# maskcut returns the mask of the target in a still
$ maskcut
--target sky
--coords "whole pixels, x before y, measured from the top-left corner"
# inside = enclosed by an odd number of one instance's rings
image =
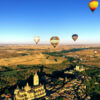
[[[76,43],[81,44],[100,44],[100,6],[96,9],[94,13],[92,13],[88,6],[88,4],[90,0],[0,0],[0,44],[14,44],[16,43],[21,44],[25,43],[26,44],[34,44],[33,38],[35,37],[33,36],[40,36],[40,44],[43,43],[49,43],[51,35],[52,36],[58,36],[60,39],[60,43],[63,44],[72,44],[74,43],[72,39],[72,34],[78,34],[79,37]],[[100,0],[98,0],[99,1],[100,3]]]

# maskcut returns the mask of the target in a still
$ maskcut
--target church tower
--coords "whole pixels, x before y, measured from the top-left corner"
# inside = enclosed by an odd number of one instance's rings
[[[33,77],[33,83],[34,87],[33,85],[31,89],[31,86],[29,86],[28,81],[26,85],[23,89],[21,89],[17,88],[14,92],[14,100],[32,100],[46,96],[46,92],[44,86],[45,85],[39,84],[39,77],[37,73],[38,72],[36,72]]]
[[[33,78],[33,85],[35,86],[39,85],[39,76],[37,74],[37,72],[36,72]]]

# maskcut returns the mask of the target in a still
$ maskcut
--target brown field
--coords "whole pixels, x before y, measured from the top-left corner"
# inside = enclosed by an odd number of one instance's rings
[[[8,45],[6,46],[1,46],[0,49],[0,66],[13,66],[21,64],[25,65],[29,65],[42,64],[58,64],[65,60],[63,57],[63,59],[59,57],[55,57],[49,56],[48,60],[46,57],[49,55],[47,55],[42,53],[42,52],[55,51],[51,46],[51,48],[49,51],[48,48],[50,48],[50,46],[41,46],[25,45]],[[57,62],[53,59],[58,59],[58,60]],[[26,54],[24,57],[23,54]],[[60,49],[55,49],[58,50]],[[35,50],[32,50],[33,49]]]
[[[46,52],[53,52],[65,50],[70,50],[74,48],[81,48],[96,47],[100,47],[100,45],[65,45],[60,45],[56,48],[55,49],[51,46],[45,45],[37,45],[39,46],[33,45],[4,45],[0,46],[0,74],[2,75],[1,80],[2,80],[0,86],[0,90],[8,86],[11,86],[17,84],[18,80],[20,80],[20,78],[25,80],[36,71],[40,71],[40,67],[37,66],[38,64],[42,64],[46,66],[43,69],[43,71],[49,74],[52,74],[53,71],[58,71],[66,69],[66,67],[70,66],[70,64],[72,64],[68,59],[64,58],[66,56],[60,57],[51,56],[43,53]],[[64,53],[57,53],[59,54],[69,56],[76,58],[82,58],[82,63],[86,65],[93,65],[99,67],[100,67],[100,49],[86,49],[84,50],[79,51]],[[96,57],[94,57],[94,51],[96,50],[97,52]],[[54,60],[57,59],[57,61]],[[21,66],[16,66],[19,65]],[[24,64],[24,69],[23,67]],[[4,83],[7,82],[9,83]],[[38,65],[40,66],[42,65]],[[64,61],[66,62],[63,62]],[[30,66],[31,65],[33,66]]]
[[[82,59],[83,62],[82,63],[86,65],[93,65],[99,67],[100,67],[100,49],[91,49],[87,49],[89,50],[84,50],[75,52],[65,53],[65,55],[73,57],[77,57]],[[94,51],[96,50],[97,52],[97,54],[94,54]]]
[[[0,66],[13,66],[23,64],[23,65],[27,65],[44,64],[58,64],[65,60],[64,58],[58,57],[49,56],[48,60],[46,57],[49,55],[43,54],[43,52],[51,52],[56,51],[67,50],[75,48],[81,48],[96,47],[100,47],[100,45],[59,45],[55,50],[52,46],[48,45],[1,45],[0,48]],[[96,56],[98,57],[96,58],[94,58],[94,50],[96,49],[88,49],[90,50],[85,50],[74,52],[66,53],[63,55],[73,56],[71,57],[79,56],[77,57],[84,59],[82,60],[86,60],[88,61],[83,63],[86,64],[100,66],[100,49],[95,50],[98,52]],[[58,60],[57,62],[53,59],[57,59]]]

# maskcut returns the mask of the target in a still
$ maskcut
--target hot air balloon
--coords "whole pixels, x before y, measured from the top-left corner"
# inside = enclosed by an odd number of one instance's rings
[[[40,40],[40,37],[39,36],[35,36],[34,39],[34,40],[37,45]]]
[[[93,13],[95,11],[99,4],[99,2],[97,0],[93,0],[89,2],[89,7]]]
[[[78,35],[77,34],[73,34],[72,37],[73,40],[76,41],[78,37]]]
[[[97,53],[97,51],[94,51],[94,57],[96,57]]]
[[[58,45],[60,40],[59,37],[55,36],[54,36],[50,38],[51,46],[52,44],[54,48]]]
[[[97,51],[94,51],[94,54],[97,54]]]

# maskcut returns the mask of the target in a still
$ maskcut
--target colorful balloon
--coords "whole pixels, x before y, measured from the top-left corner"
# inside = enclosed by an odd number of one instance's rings
[[[34,40],[37,45],[40,40],[40,37],[39,36],[35,36],[34,39]]]
[[[99,2],[97,0],[93,0],[89,2],[89,7],[93,13],[95,11],[99,4]]]
[[[59,43],[60,39],[58,38],[60,37],[54,36],[50,38],[51,45],[55,48]]]
[[[72,38],[75,42],[78,38],[78,35],[77,34],[73,34],[72,37]]]

